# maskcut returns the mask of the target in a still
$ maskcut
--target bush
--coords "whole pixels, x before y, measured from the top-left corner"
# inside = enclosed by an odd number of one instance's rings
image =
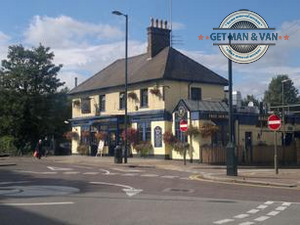
[[[136,145],[135,148],[135,150],[141,154],[141,156],[145,157],[146,156],[153,150],[153,147],[151,143],[147,142],[143,141],[145,142],[141,142],[141,143]]]
[[[18,155],[18,151],[14,144],[14,137],[12,136],[2,136],[0,139],[0,154],[7,154],[14,155]]]
[[[77,148],[77,152],[81,155],[89,155],[89,146],[87,145],[79,145]]]

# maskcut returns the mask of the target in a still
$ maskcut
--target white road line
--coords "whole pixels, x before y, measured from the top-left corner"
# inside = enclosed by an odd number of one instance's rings
[[[124,188],[121,190],[123,191],[130,197],[131,197],[138,194],[144,190],[142,189],[136,189],[130,186],[126,185],[113,183],[99,182],[90,182],[88,183],[95,184],[104,185],[115,186]]]
[[[282,211],[286,209],[288,207],[281,206],[279,207],[278,207],[274,210]]]
[[[224,220],[215,221],[214,224],[224,224],[229,222],[233,222],[235,220],[233,219],[222,219]]]
[[[241,214],[233,217],[237,219],[242,219],[250,216],[248,215],[250,214]]]
[[[63,172],[63,174],[69,175],[78,174],[81,172],[72,171],[68,171],[70,172]]]
[[[253,210],[250,210],[246,213],[254,214],[260,211],[261,210],[255,209],[251,209]]]
[[[190,178],[188,177],[182,177],[178,179],[185,180],[190,180]]]
[[[260,209],[264,209],[268,207],[268,205],[260,205],[256,208]]]
[[[121,174],[121,176],[137,176],[138,174],[127,173],[125,174]]]
[[[266,215],[270,216],[275,216],[281,212],[278,211],[272,211]]]
[[[290,206],[292,204],[289,202],[285,202],[281,205],[284,206]]]
[[[266,216],[263,216],[259,217],[253,220],[256,221],[261,222],[266,220],[270,218],[271,217]]]
[[[120,173],[110,173],[108,174],[103,174],[106,175],[118,175]]]
[[[0,185],[5,185],[14,184],[27,183],[31,181],[16,181],[14,182],[0,182]]]
[[[256,223],[252,222],[247,221],[247,222],[240,223],[239,225],[251,225]]]
[[[16,171],[14,172],[25,173],[40,174],[57,174],[57,172],[44,172],[30,171],[26,171],[22,170],[20,171]]]
[[[267,205],[270,205],[274,203],[273,201],[268,201],[263,204]]]
[[[82,174],[86,175],[96,175],[100,173],[98,172],[86,172]]]
[[[115,168],[111,168],[114,170],[124,172],[136,173],[145,172],[143,170],[129,169],[125,169]]]
[[[54,167],[47,166],[47,168],[51,170],[62,171],[67,171],[74,170],[72,168],[68,168]]]
[[[161,178],[173,179],[179,177],[177,176],[165,175],[166,176],[161,176]]]
[[[40,202],[38,203],[0,203],[0,205],[11,206],[41,206],[56,205],[67,205],[74,204],[74,202]]]
[[[99,169],[100,171],[104,171],[105,172],[104,175],[106,175],[110,174],[110,171],[103,169]]]
[[[154,174],[142,174],[139,176],[144,177],[157,177],[160,175]]]

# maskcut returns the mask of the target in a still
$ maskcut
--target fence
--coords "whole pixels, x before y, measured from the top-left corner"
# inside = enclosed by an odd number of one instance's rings
[[[250,150],[246,150],[243,146],[239,146],[236,153],[238,162],[240,164],[257,164],[272,165],[274,162],[274,148],[273,144],[268,146],[253,146],[252,151],[252,155]],[[226,160],[226,147],[214,147],[206,146],[201,148],[202,163],[213,164],[225,164]],[[282,163],[284,162],[288,164],[294,164],[298,162],[297,157],[300,159],[300,145],[298,140],[297,144],[294,142],[284,148],[281,146],[277,146],[278,152],[278,161]]]

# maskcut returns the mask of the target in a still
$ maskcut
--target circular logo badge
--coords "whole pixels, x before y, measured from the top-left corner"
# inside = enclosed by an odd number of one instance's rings
[[[232,43],[231,45],[219,45],[221,52],[229,59],[237,63],[246,64],[254,62],[261,58],[265,54],[268,49],[269,45],[261,45],[253,43],[249,44],[236,44]],[[227,16],[221,23],[219,27],[220,29],[241,30],[251,30],[255,32],[256,29],[265,29],[269,28],[265,20],[259,15],[251,11],[245,10],[241,10],[234,12]],[[231,39],[234,40],[234,37]]]

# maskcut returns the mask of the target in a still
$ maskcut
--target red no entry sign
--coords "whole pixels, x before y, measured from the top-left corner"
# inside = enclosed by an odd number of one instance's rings
[[[280,117],[274,114],[272,116],[271,114],[268,118],[268,128],[273,131],[275,131],[279,129],[280,129],[281,125],[281,121]]]
[[[180,120],[180,131],[185,132],[188,130],[188,125],[186,120]]]

